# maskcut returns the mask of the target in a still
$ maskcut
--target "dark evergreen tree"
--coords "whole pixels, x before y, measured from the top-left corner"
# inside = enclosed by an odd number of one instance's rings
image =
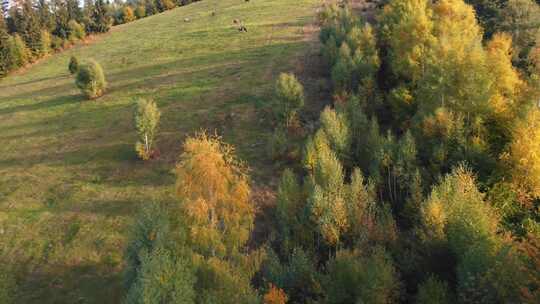
[[[100,33],[107,32],[110,28],[110,22],[109,18],[107,14],[107,7],[106,3],[102,0],[98,0],[94,3],[94,7],[91,12],[90,17],[89,32],[96,32]]]
[[[83,12],[79,5],[79,4],[78,0],[66,0],[66,7],[69,21],[70,20],[75,20],[78,22],[82,22],[83,18]]]
[[[24,41],[26,45],[30,50],[35,57],[39,55],[42,43],[41,42],[42,35],[41,34],[41,29],[40,20],[36,10],[35,10],[33,5],[32,0],[25,0],[22,4],[22,8],[13,10],[15,11],[14,22],[16,30]]]
[[[12,64],[12,60],[10,44],[10,37],[8,33],[7,26],[4,17],[0,15],[0,77],[5,76],[6,73],[13,68]]]
[[[55,26],[55,20],[49,4],[49,1],[43,0],[38,0],[36,4],[37,13],[39,17],[41,27],[49,32],[54,30]]]

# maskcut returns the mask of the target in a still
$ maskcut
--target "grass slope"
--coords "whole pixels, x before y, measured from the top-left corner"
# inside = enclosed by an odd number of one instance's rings
[[[302,27],[312,21],[317,0],[253,0],[246,4],[244,0],[207,0],[114,28],[109,34],[98,36],[92,44],[79,46],[44,60],[27,69],[0,81],[0,246],[0,257],[18,269],[20,283],[18,303],[118,303],[122,296],[121,283],[122,257],[127,231],[138,205],[153,200],[174,200],[174,175],[172,171],[184,137],[201,128],[216,129],[229,142],[237,146],[240,155],[253,169],[254,178],[259,180],[272,169],[271,164],[263,155],[265,139],[269,134],[268,126],[256,116],[258,106],[268,103],[276,74],[293,68],[295,56],[308,45]],[[135,138],[132,123],[132,104],[135,97],[154,98],[163,112],[159,144],[161,160],[145,163],[137,160],[133,151]],[[70,55],[96,59],[104,68],[109,84],[107,95],[95,101],[84,101],[67,70]],[[232,25],[232,19],[243,19],[250,32],[241,34]],[[187,16],[192,22],[183,22]]]

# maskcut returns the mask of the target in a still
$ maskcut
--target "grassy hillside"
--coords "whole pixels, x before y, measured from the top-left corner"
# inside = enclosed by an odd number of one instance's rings
[[[110,33],[97,37],[93,42],[50,57],[31,67],[0,81],[0,256],[20,271],[19,303],[118,303],[122,295],[121,283],[122,257],[127,230],[138,205],[154,200],[174,200],[174,175],[172,171],[184,136],[202,128],[216,130],[238,148],[239,154],[253,169],[254,178],[260,180],[273,166],[263,155],[265,139],[269,134],[268,125],[257,116],[258,108],[268,102],[275,77],[279,72],[293,69],[295,57],[306,49],[308,42],[302,26],[311,23],[319,0],[253,0],[247,3],[242,0],[207,0],[114,28]],[[160,160],[144,163],[136,159],[134,151],[135,134],[132,121],[132,104],[135,97],[154,98],[163,112],[158,144],[161,154]],[[67,69],[68,60],[73,54],[82,59],[93,58],[103,65],[110,88],[105,96],[94,101],[84,101]],[[232,25],[232,19],[243,19],[249,33],[239,33]]]

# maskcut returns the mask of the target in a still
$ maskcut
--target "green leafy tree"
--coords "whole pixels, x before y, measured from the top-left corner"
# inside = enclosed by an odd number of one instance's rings
[[[76,75],[76,80],[75,82],[77,86],[87,98],[92,99],[97,98],[103,95],[107,85],[103,71],[101,67],[97,62],[93,60],[89,60],[86,64],[81,65]]]
[[[11,49],[11,53],[13,60],[13,67],[21,67],[29,63],[31,57],[31,53],[24,42],[22,38],[17,34],[16,34],[10,38],[9,48]]]
[[[320,115],[321,129],[326,136],[333,151],[335,151],[342,161],[346,161],[350,157],[351,141],[352,141],[350,131],[349,122],[345,114],[340,111],[338,112],[328,107],[326,107]]]
[[[151,100],[139,99],[136,103],[136,107],[134,115],[135,127],[137,132],[138,138],[135,148],[140,158],[144,160],[147,160],[151,158],[155,149],[155,140],[158,128],[158,126],[161,114],[155,102]]]
[[[337,253],[335,258],[328,262],[328,274],[325,281],[326,297],[326,303],[336,304],[357,303],[371,303],[380,304],[393,303],[398,300],[400,284],[398,277],[397,271],[389,254],[381,247],[375,247],[368,253],[360,254],[355,251],[341,251]]]
[[[46,55],[46,54],[50,53],[51,49],[52,42],[51,40],[51,36],[49,32],[45,30],[42,30],[41,32],[41,36],[40,41],[41,45],[39,47],[39,55],[42,56]]]
[[[68,39],[73,42],[77,40],[81,40],[85,38],[86,34],[86,33],[83,26],[73,19],[68,22],[67,28],[68,34]]]
[[[304,107],[304,90],[302,86],[294,75],[282,73],[277,81],[275,89],[276,103],[276,110],[279,118],[288,128],[297,117],[298,112]]]
[[[196,261],[197,273],[197,281],[196,285],[197,291],[196,303],[216,303],[231,304],[242,303],[251,304],[260,303],[260,299],[256,292],[251,286],[250,281],[250,277],[243,272],[233,266],[233,264],[215,257],[204,260]]]
[[[195,294],[194,286],[196,279],[193,268],[190,264],[188,258],[177,256],[167,250],[158,247],[150,253],[141,253],[141,266],[136,279],[127,294],[125,304],[132,304],[176,303],[182,304],[190,304],[195,303]]]
[[[307,221],[304,214],[306,204],[304,192],[293,171],[289,169],[285,169],[281,178],[278,189],[276,211],[276,216],[282,242],[281,248],[286,252],[298,245],[308,245],[312,244],[309,231],[306,228]]]
[[[430,57],[430,50],[436,38],[433,34],[434,27],[432,18],[433,12],[429,0],[401,0],[399,1],[391,1],[385,8],[380,21],[382,29],[383,40],[389,45],[389,57],[391,66],[394,73],[403,78],[415,82],[426,74],[426,66]]]
[[[270,252],[263,268],[264,277],[275,286],[285,291],[289,298],[289,303],[311,303],[320,299],[323,294],[321,276],[316,267],[314,259],[307,253],[299,247],[292,250],[287,256],[287,261],[282,264],[274,253]]]
[[[4,16],[0,16],[0,77],[4,76],[10,71],[16,67],[12,44],[12,39],[8,32],[7,26],[3,17]]]
[[[135,10],[134,13],[137,19],[140,19],[146,17],[146,7],[142,5],[138,5]]]
[[[315,151],[314,165],[312,179],[312,188],[309,195],[307,208],[318,233],[326,244],[331,247],[339,245],[341,236],[346,230],[348,226],[347,219],[347,211],[345,199],[344,172],[342,165],[333,151],[328,147],[323,147]]]
[[[128,241],[124,255],[124,259],[127,263],[124,272],[124,285],[128,291],[139,279],[139,272],[143,263],[141,254],[145,254],[145,258],[149,258],[154,249],[163,245],[166,239],[170,234],[170,229],[169,216],[166,208],[161,204],[151,202],[143,205],[136,217],[134,223],[130,228]]]
[[[449,295],[448,285],[444,282],[438,280],[435,276],[431,275],[428,279],[420,284],[418,288],[418,292],[416,298],[416,303],[421,304],[447,304],[452,303],[451,299]]]

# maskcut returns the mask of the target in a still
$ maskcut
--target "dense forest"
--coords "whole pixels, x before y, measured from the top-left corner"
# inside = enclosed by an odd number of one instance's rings
[[[202,131],[186,139],[175,168],[177,202],[146,202],[135,221],[125,255],[125,303],[336,303],[540,303],[540,5],[532,0],[392,0],[379,3],[374,16],[365,17],[352,3],[325,4],[318,13],[320,52],[333,91],[317,121],[311,121],[306,113],[306,95],[299,76],[285,72],[276,80],[274,102],[266,107],[275,128],[268,142],[268,156],[284,165],[274,201],[260,211],[252,202],[251,168],[237,157],[234,148],[212,132]],[[117,6],[98,1],[82,9],[71,10],[69,1],[56,3],[47,18],[39,11],[44,2],[23,1],[21,13],[13,8],[0,26],[0,55],[6,48],[20,57],[28,49],[30,59],[42,55],[43,38],[52,32],[53,38],[69,41],[76,23],[84,32],[103,32],[128,7],[145,8],[146,14],[163,10],[138,3]],[[147,132],[152,136],[160,114],[152,102],[139,101],[136,123],[141,135],[137,150],[142,159],[150,159]],[[9,299],[11,282],[8,274],[0,275],[0,299]],[[146,132],[145,124],[153,126]]]

